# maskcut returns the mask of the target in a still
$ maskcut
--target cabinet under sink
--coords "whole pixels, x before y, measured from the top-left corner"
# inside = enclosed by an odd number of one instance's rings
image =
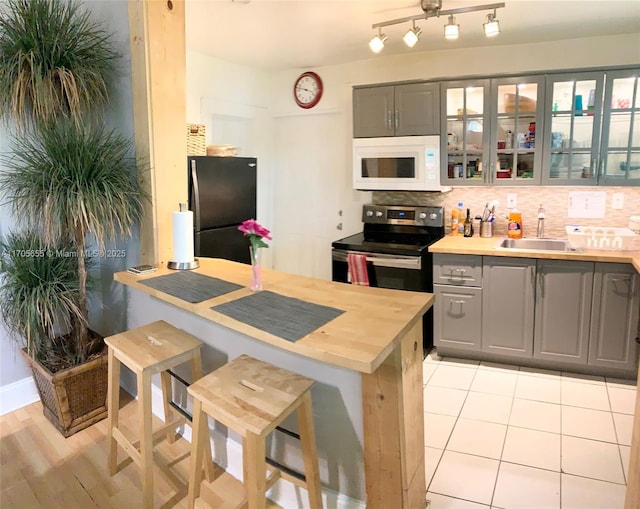
[[[595,374],[611,374],[622,377],[635,376],[640,348],[635,339],[640,313],[640,278],[629,264],[471,255],[443,254],[435,253],[434,258],[434,343],[440,355],[468,358]]]

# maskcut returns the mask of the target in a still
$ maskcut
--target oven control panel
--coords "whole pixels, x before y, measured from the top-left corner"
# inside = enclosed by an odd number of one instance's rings
[[[363,205],[363,223],[374,224],[387,224],[419,226],[440,227],[444,227],[444,207],[403,206],[389,205]]]

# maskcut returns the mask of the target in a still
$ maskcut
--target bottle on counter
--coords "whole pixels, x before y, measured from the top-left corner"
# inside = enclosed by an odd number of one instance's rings
[[[459,220],[458,209],[454,207],[451,211],[451,228],[450,235],[453,236],[457,236],[458,234],[458,226]]]
[[[463,237],[464,233],[464,220],[465,214],[463,206],[463,202],[458,202],[458,235]]]
[[[463,227],[463,233],[464,237],[472,237],[473,235],[473,231],[469,208],[467,208],[466,211],[466,216]]]
[[[522,214],[517,208],[513,208],[509,214],[508,220],[507,233],[507,238],[519,239],[523,237],[523,233]]]

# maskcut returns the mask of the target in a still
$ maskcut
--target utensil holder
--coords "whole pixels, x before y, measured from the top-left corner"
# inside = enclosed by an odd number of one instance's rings
[[[493,237],[492,236],[492,227],[493,223],[488,221],[482,221],[480,224],[480,237],[487,238]]]

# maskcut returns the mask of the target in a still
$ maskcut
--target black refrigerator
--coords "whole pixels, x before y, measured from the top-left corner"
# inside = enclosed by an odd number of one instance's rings
[[[250,264],[249,242],[237,228],[244,221],[256,217],[257,158],[235,157],[189,156],[188,162],[189,209],[194,212],[194,253],[196,257],[205,257],[220,258]]]

